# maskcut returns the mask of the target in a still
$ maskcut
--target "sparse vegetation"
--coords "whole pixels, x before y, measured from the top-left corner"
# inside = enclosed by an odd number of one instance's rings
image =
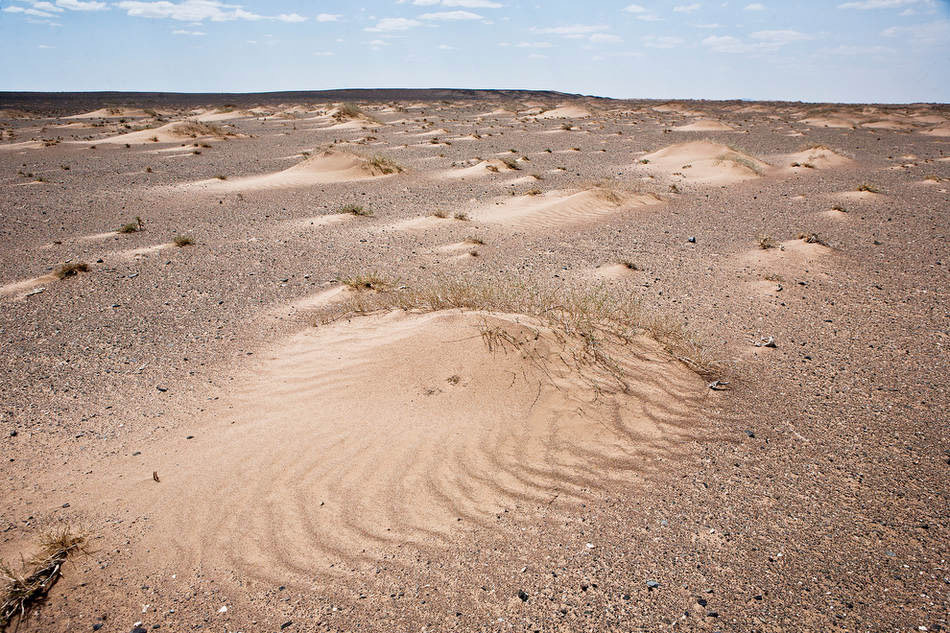
[[[46,534],[42,540],[39,552],[23,564],[19,571],[6,564],[0,565],[0,579],[3,583],[0,610],[0,631],[4,631],[15,621],[18,628],[31,613],[33,609],[44,601],[50,590],[62,576],[63,566],[71,555],[88,553],[85,547],[87,539],[84,535],[74,533],[67,526]]]
[[[54,273],[54,274],[58,279],[63,280],[77,275],[81,272],[88,272],[89,268],[86,263],[78,262],[73,262],[71,263],[66,263],[60,266]]]
[[[542,194],[542,190],[535,188],[528,190],[525,195],[530,196],[537,196]]]
[[[444,210],[438,210],[433,213],[434,218],[435,217],[441,219],[446,219],[448,216],[448,212]]]
[[[373,158],[369,159],[367,163],[371,171],[382,175],[386,175],[404,172],[403,167],[393,160],[382,156],[374,156]]]
[[[461,212],[457,212],[453,215],[454,219],[461,221],[469,221],[470,217],[464,212],[459,211]]]
[[[880,193],[880,189],[876,186],[872,184],[867,183],[863,183],[857,187],[857,192],[866,192],[874,194]]]
[[[634,271],[640,270],[637,264],[629,260],[624,259],[619,262],[622,266],[629,270]]]
[[[624,348],[638,335],[647,334],[663,346],[669,354],[700,375],[709,378],[721,376],[723,365],[711,359],[693,335],[684,329],[681,323],[664,314],[643,312],[638,295],[631,293],[616,293],[604,286],[585,292],[566,291],[562,288],[546,289],[514,281],[506,283],[481,283],[445,278],[417,287],[403,286],[396,290],[369,294],[360,293],[347,302],[328,309],[323,320],[327,322],[351,314],[365,314],[395,309],[424,312],[459,309],[507,314],[522,314],[536,319],[539,327],[549,329],[556,339],[570,349],[566,356],[584,376],[603,386],[605,378],[624,391],[628,388],[624,369],[616,359],[622,357]],[[490,332],[485,330],[482,339],[497,334],[504,338],[508,332]],[[503,342],[496,338],[485,341],[487,345]],[[364,275],[353,279],[364,280]]]
[[[776,248],[778,247],[777,241],[770,236],[761,236],[759,239],[758,245],[760,249],[765,250]]]
[[[807,243],[812,244],[818,244],[824,246],[828,246],[827,242],[820,237],[817,233],[800,233],[797,238]]]
[[[391,290],[396,284],[396,280],[383,275],[377,272],[373,272],[337,279],[340,283],[354,290],[371,290],[379,292],[383,292]]]
[[[373,211],[364,208],[363,206],[351,203],[340,208],[336,213],[343,214],[350,214],[355,216],[368,217],[373,216]]]
[[[514,170],[520,170],[521,168],[517,161],[513,159],[507,158],[503,158],[502,161],[509,169]]]
[[[196,138],[210,136],[221,138],[225,138],[232,135],[220,126],[210,123],[206,123],[194,121],[188,121],[176,125],[174,129],[175,133],[181,135]]]
[[[832,210],[835,211],[843,213],[847,213],[847,209],[843,206],[839,204],[836,204],[832,206]]]
[[[119,233],[126,234],[142,231],[144,228],[144,223],[140,216],[136,216],[135,221],[122,225],[118,230]]]
[[[175,246],[180,248],[193,245],[196,243],[193,237],[185,235],[179,235],[174,238],[173,242]]]

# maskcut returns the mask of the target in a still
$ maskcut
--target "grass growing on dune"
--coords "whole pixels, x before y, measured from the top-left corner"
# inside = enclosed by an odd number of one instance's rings
[[[644,310],[637,295],[601,286],[584,292],[559,289],[549,289],[518,281],[491,283],[444,278],[413,286],[402,285],[373,273],[340,280],[350,287],[364,287],[379,291],[370,293],[355,293],[348,301],[329,309],[322,320],[324,324],[348,316],[369,314],[397,309],[413,312],[431,312],[456,309],[491,313],[524,315],[535,319],[564,343],[578,366],[593,366],[608,373],[624,389],[626,385],[621,363],[616,359],[623,357],[623,348],[644,334],[656,341],[672,356],[699,375],[709,379],[722,376],[723,366],[711,358],[698,341],[679,321],[663,313]]]
[[[49,591],[62,575],[63,566],[71,555],[88,552],[85,548],[86,536],[72,532],[67,526],[49,533],[42,539],[40,551],[31,559],[24,562],[19,571],[6,564],[0,564],[0,582],[4,583],[0,591],[0,631],[6,631],[14,621],[19,626],[29,616],[33,609],[44,601]]]
[[[58,279],[63,280],[77,275],[81,272],[86,272],[90,269],[87,264],[80,262],[70,263],[64,264],[57,269],[54,274]]]

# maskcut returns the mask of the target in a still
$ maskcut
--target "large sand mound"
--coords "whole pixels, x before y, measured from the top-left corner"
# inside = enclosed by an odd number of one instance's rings
[[[542,112],[535,117],[539,119],[578,118],[591,117],[590,111],[580,106],[562,106]]]
[[[383,159],[367,159],[350,153],[329,151],[306,159],[290,168],[274,173],[228,179],[216,179],[200,181],[186,186],[213,191],[243,191],[269,189],[304,187],[320,184],[366,180],[394,174],[401,170],[394,164]]]
[[[595,188],[580,190],[555,190],[539,195],[527,195],[511,197],[495,204],[480,208],[472,213],[473,220],[489,223],[500,224],[524,230],[548,228],[572,224],[591,222],[616,213],[624,209],[660,204],[661,200],[656,196],[648,194],[624,194],[607,189]]]
[[[219,138],[224,138],[230,135],[223,129],[210,124],[194,122],[173,122],[156,128],[146,129],[88,142],[100,144],[110,143],[121,144],[177,143],[187,140]]]
[[[377,561],[384,552],[406,547],[439,547],[464,530],[494,529],[496,514],[521,504],[570,509],[604,486],[634,484],[679,452],[689,432],[691,415],[704,390],[702,381],[668,356],[650,338],[635,339],[620,363],[628,378],[626,393],[604,374],[579,374],[563,341],[529,318],[452,311],[419,315],[396,312],[305,331],[269,355],[238,393],[216,430],[149,457],[150,468],[162,474],[162,484],[136,487],[137,503],[148,509],[155,528],[144,545],[152,552],[179,553],[181,569],[219,566],[242,577],[309,586],[315,578],[345,572],[351,564]]]
[[[649,161],[643,165],[649,170],[658,170],[686,182],[716,185],[725,185],[758,178],[769,168],[767,164],[746,154],[724,145],[704,140],[673,145],[644,156],[642,160]]]
[[[852,163],[852,160],[835,152],[829,148],[822,146],[815,146],[796,153],[786,155],[784,158],[788,161],[789,165],[800,166],[807,168],[824,169],[844,166]]]
[[[103,108],[88,112],[65,117],[67,119],[84,119],[107,118],[140,118],[152,116],[156,116],[158,113],[154,111],[148,111],[138,108],[133,108],[121,107],[119,108]]]
[[[693,123],[672,128],[673,130],[683,132],[705,132],[728,131],[735,131],[735,128],[720,121],[709,119],[702,119]]]
[[[492,160],[481,161],[468,167],[450,169],[440,173],[440,177],[451,179],[471,179],[484,177],[494,173],[514,171],[507,163],[499,159],[490,159]]]

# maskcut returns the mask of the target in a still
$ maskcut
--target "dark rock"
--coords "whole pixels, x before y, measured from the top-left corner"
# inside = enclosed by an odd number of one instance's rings
[[[519,590],[517,596],[523,601],[521,602],[525,602],[528,600],[529,596],[527,593],[522,590]]]
[[[293,624],[293,621],[288,621],[280,625],[281,630],[285,629],[289,627]]]
[[[646,584],[649,590],[652,590],[658,588],[661,584],[654,580],[647,580]]]

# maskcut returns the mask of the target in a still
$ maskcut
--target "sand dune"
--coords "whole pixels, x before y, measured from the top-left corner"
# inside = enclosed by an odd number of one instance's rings
[[[787,161],[789,165],[798,164],[807,168],[823,169],[839,167],[851,164],[853,161],[847,157],[843,156],[824,146],[816,146],[796,153],[785,155],[782,159]]]
[[[389,167],[381,167],[370,160],[350,153],[329,151],[306,159],[290,168],[275,173],[224,179],[213,179],[196,182],[185,186],[210,191],[242,191],[305,187],[320,184],[366,180],[393,175]]]
[[[50,283],[58,281],[57,277],[53,273],[37,277],[9,283],[0,286],[0,298],[22,298],[33,291]]]
[[[108,143],[123,144],[178,143],[189,140],[222,138],[222,131],[217,128],[203,125],[199,123],[179,122],[172,122],[156,128],[152,128],[100,139],[96,141],[83,141],[89,143],[103,144]]]
[[[921,132],[921,133],[929,136],[942,137],[950,137],[950,124],[946,124]]]
[[[487,177],[493,173],[515,171],[503,161],[498,159],[493,159],[485,161],[481,161],[472,166],[460,168],[455,168],[440,172],[439,177],[450,179],[467,179]]]
[[[122,107],[120,108],[102,108],[89,112],[68,116],[63,118],[70,119],[83,119],[106,118],[139,118],[153,116],[159,114],[154,111],[148,111],[138,108],[130,108]]]
[[[671,128],[675,131],[686,132],[705,132],[728,131],[735,131],[734,127],[717,120],[706,119],[702,119],[693,123]]]
[[[579,190],[555,190],[539,195],[514,196],[490,206],[481,207],[472,213],[472,219],[483,222],[500,224],[521,230],[551,228],[565,225],[590,222],[614,214],[621,210],[658,204],[662,201],[656,196],[648,194],[623,194],[600,188]]]
[[[544,327],[524,317],[452,312],[413,315],[397,312],[304,331],[268,356],[226,412],[231,423],[153,458],[167,485],[136,489],[157,524],[151,539],[173,533],[182,565],[221,566],[249,578],[309,586],[315,577],[337,574],[332,564],[376,561],[391,547],[439,547],[458,533],[479,526],[491,529],[494,515],[522,502],[571,507],[608,482],[635,483],[656,466],[658,457],[676,454],[683,440],[692,434],[691,414],[703,392],[703,383],[644,337],[620,361],[632,377],[627,394],[609,385],[603,377],[593,378],[601,393],[563,361],[571,355]],[[500,334],[516,344],[501,342]]]
[[[585,108],[578,106],[568,105],[570,106],[562,106],[542,112],[535,117],[538,119],[577,118],[591,117],[591,112]]]
[[[678,178],[685,182],[714,185],[726,185],[758,178],[768,169],[769,165],[751,156],[735,150],[725,145],[704,140],[673,145],[643,156],[642,160],[648,161],[643,167],[649,171],[657,170]]]

